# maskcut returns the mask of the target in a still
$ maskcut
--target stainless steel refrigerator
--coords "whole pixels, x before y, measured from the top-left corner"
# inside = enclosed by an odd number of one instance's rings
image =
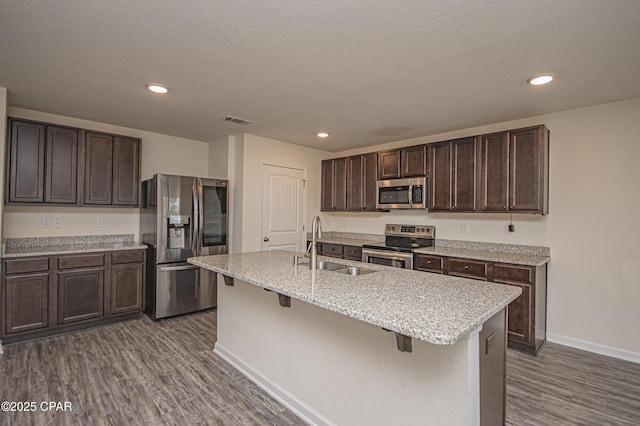
[[[158,319],[215,307],[217,303],[217,275],[186,262],[187,257],[227,253],[228,243],[228,181],[204,178],[159,174],[150,179],[142,182],[142,194],[143,204],[140,217],[140,228],[142,241],[148,245],[145,312],[153,318]]]

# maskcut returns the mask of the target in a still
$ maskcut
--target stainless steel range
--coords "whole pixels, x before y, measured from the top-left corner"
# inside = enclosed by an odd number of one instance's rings
[[[424,225],[409,225],[387,224],[385,228],[385,242],[377,244],[369,244],[363,245],[362,256],[362,262],[384,265],[408,269],[413,269],[413,250],[418,248],[434,246],[435,242],[435,227]]]

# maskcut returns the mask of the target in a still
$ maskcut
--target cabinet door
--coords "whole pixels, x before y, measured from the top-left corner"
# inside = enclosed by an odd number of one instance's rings
[[[113,156],[113,136],[99,133],[87,132],[85,137],[84,176],[84,204],[91,205],[110,205],[112,201]]]
[[[104,311],[103,300],[104,292],[104,268],[96,268],[92,269],[72,270],[58,273],[58,324],[64,324],[103,317]]]
[[[451,209],[455,211],[474,211],[476,207],[476,170],[475,166],[476,158],[476,141],[475,137],[470,137],[452,141],[451,145],[452,163],[451,161],[452,181],[452,194]]]
[[[334,176],[334,164],[332,160],[323,160],[321,172],[322,172],[321,189],[321,211],[328,211],[333,210],[334,204],[334,192],[333,188]]]
[[[346,211],[346,190],[347,186],[346,163],[346,157],[344,158],[333,159],[335,166],[334,183],[335,201],[334,210],[341,211]]]
[[[362,155],[363,165],[363,179],[362,186],[363,196],[362,194],[363,202],[364,211],[376,211],[377,190],[376,190],[378,159],[377,153],[370,153]]]
[[[393,150],[391,151],[384,151],[378,153],[378,180],[400,178],[401,150]]]
[[[337,159],[325,160],[322,163],[322,171],[321,210],[326,211],[345,211],[347,206],[347,157]]]
[[[42,203],[44,199],[44,163],[45,141],[45,125],[17,120],[10,120],[10,128],[9,161],[7,197],[7,202],[22,203]]]
[[[135,312],[140,312],[144,309],[143,302],[143,264],[123,264],[119,265],[112,265],[111,269],[110,290],[111,299],[110,314],[121,314]]]
[[[504,264],[494,264],[494,282],[517,286],[522,289],[522,294],[508,305],[508,332],[509,340],[513,342],[521,342],[531,347],[535,348],[535,326],[533,316],[535,312],[534,305],[534,298],[535,268],[527,266]]]
[[[491,211],[495,212],[508,210],[508,187],[509,153],[509,132],[494,133],[496,134],[483,135],[481,140],[480,167],[479,210],[484,211]]]
[[[34,274],[10,276],[5,278],[4,302],[4,335],[13,333],[48,328],[49,284],[49,273],[41,273],[39,274]]]
[[[139,170],[139,150],[140,140],[138,139],[121,137],[115,137],[113,143],[113,184],[112,205],[137,206],[138,204],[139,183],[140,179]]]
[[[510,184],[509,193],[509,209],[514,211],[546,213],[545,208],[546,204],[545,187],[545,146],[544,142],[546,133],[543,126],[521,129],[510,132],[509,157],[509,180]]]
[[[426,176],[427,164],[427,154],[426,145],[419,145],[401,149],[402,160],[401,158],[401,177],[422,177]]]
[[[74,129],[52,126],[47,126],[46,135],[46,168],[44,201],[48,203],[77,204],[77,172],[78,150],[78,130]]]
[[[363,188],[363,161],[364,163],[363,156],[359,155],[355,156],[347,157],[347,210],[352,211],[360,211],[364,209]]]
[[[368,153],[347,158],[347,189],[346,193],[347,201],[346,209],[349,211],[375,211],[376,207],[377,158],[377,153]]]
[[[430,200],[429,211],[449,211],[451,208],[451,193],[452,189],[451,168],[451,143],[448,141],[429,144],[430,171],[429,175],[430,179]]]

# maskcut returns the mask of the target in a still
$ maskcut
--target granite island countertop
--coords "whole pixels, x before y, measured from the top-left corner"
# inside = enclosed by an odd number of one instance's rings
[[[2,251],[0,255],[1,258],[16,258],[38,256],[52,256],[68,254],[115,251],[124,250],[128,250],[147,249],[147,245],[134,241],[133,234],[118,234],[113,235],[73,236],[50,237],[16,238],[6,240],[3,244]]]
[[[485,322],[519,296],[522,291],[517,287],[455,277],[319,256],[323,260],[375,270],[375,273],[355,276],[324,270],[310,271],[308,264],[295,267],[293,263],[294,252],[276,250],[259,252],[193,257],[188,262],[206,269],[211,270],[328,310],[433,344],[451,345],[462,339],[467,338]]]

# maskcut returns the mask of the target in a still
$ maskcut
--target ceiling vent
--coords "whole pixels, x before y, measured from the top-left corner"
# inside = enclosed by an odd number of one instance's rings
[[[229,116],[225,116],[227,117],[224,117],[223,121],[230,122],[237,124],[243,125],[252,124],[252,122],[250,121],[235,117]]]

